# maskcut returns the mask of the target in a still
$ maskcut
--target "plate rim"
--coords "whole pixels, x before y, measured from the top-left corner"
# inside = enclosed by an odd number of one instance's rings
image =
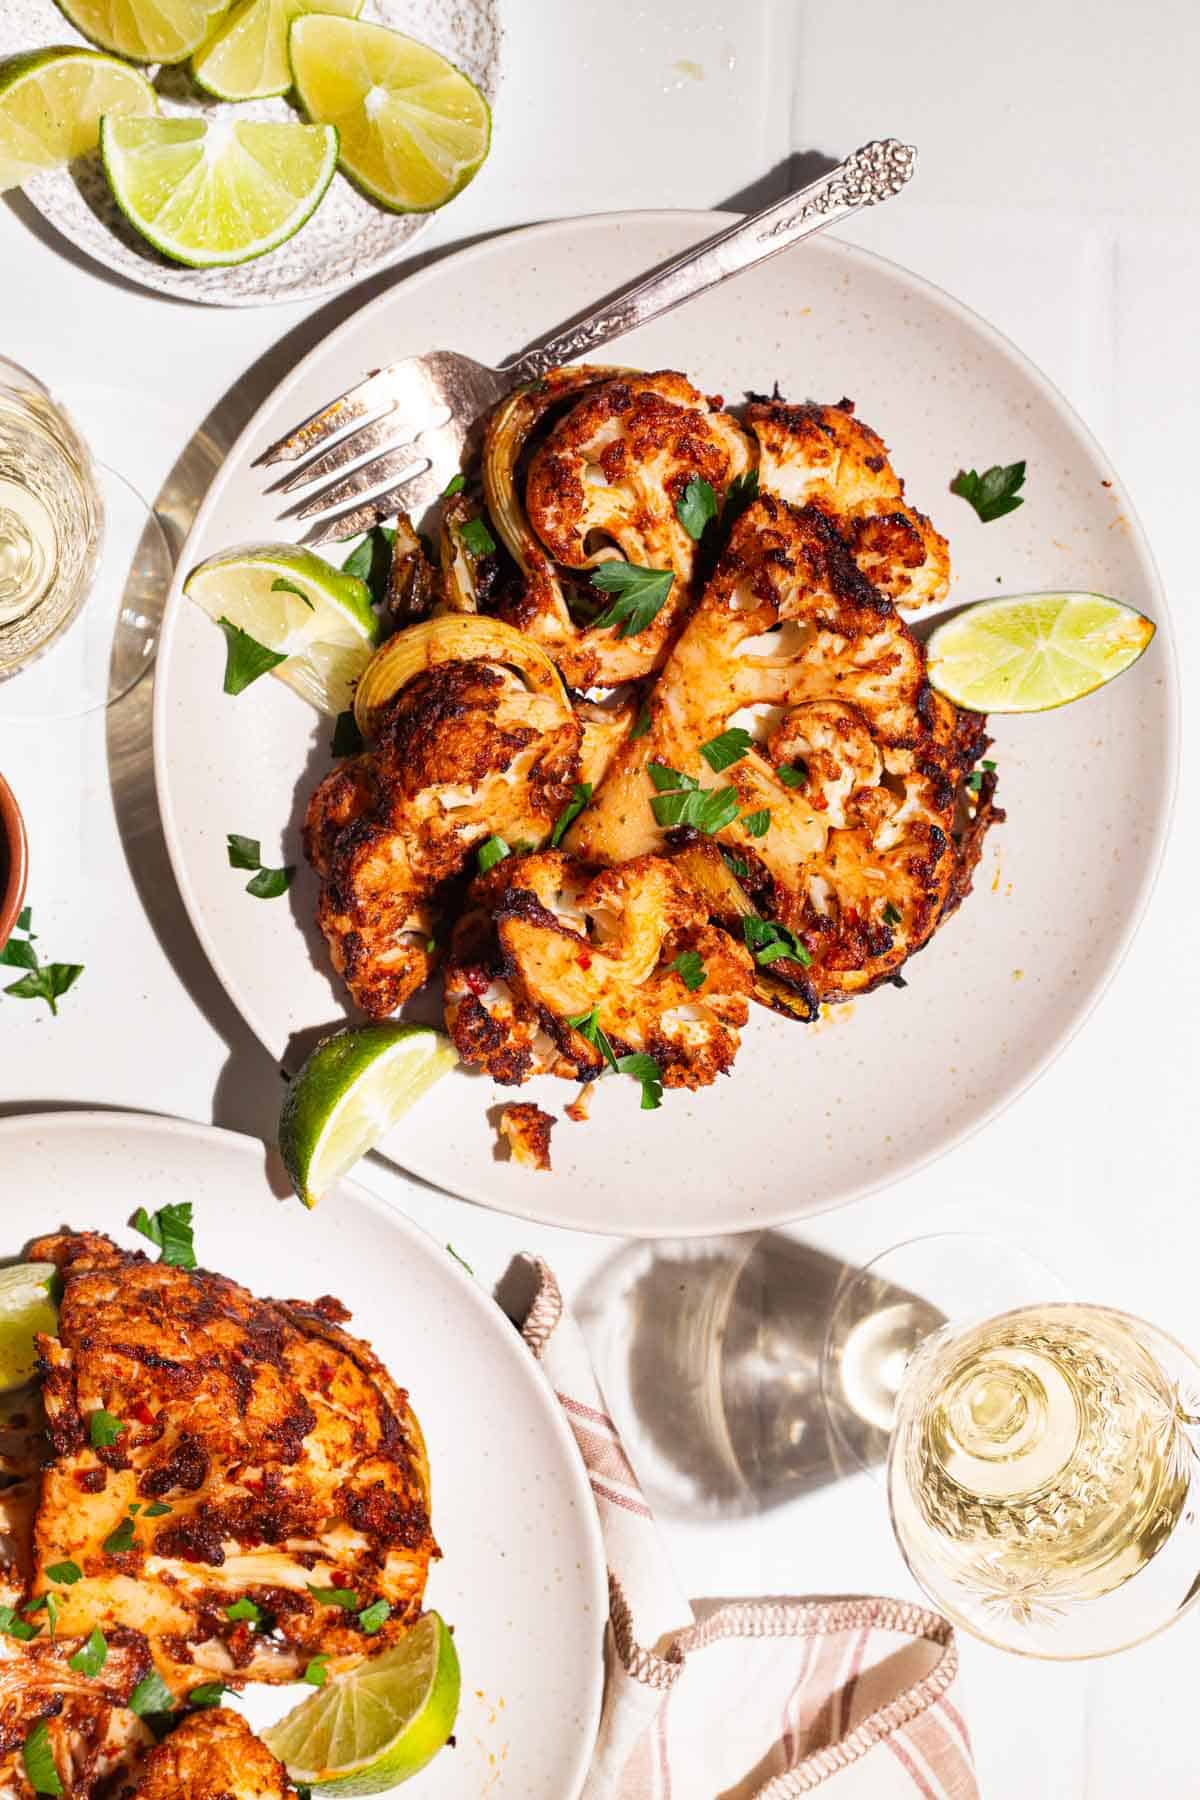
[[[724,1223],[646,1220],[611,1231],[602,1220],[564,1218],[560,1209],[539,1204],[535,1190],[516,1201],[467,1197],[381,1152],[392,1167],[452,1197],[534,1223],[625,1238],[702,1237],[721,1231],[761,1230],[832,1212],[909,1180],[974,1137],[1022,1098],[1072,1044],[1109,990],[1142,925],[1159,877],[1176,810],[1181,756],[1179,659],[1173,617],[1162,578],[1139,514],[1120,471],[1062,391],[1021,348],[982,315],[937,284],[891,259],[830,232],[821,241],[852,262],[885,269],[892,277],[929,296],[1020,369],[1110,472],[1153,598],[1157,633],[1165,644],[1163,713],[1165,793],[1140,870],[1127,927],[1098,972],[1084,1006],[997,1099],[990,1099],[976,1118],[890,1173],[868,1179],[802,1214],[769,1205],[748,1220],[742,1212]],[[195,546],[267,408],[296,388],[319,357],[351,337],[363,319],[385,310],[401,291],[405,294],[487,258],[500,244],[531,243],[584,231],[617,231],[632,224],[672,226],[683,220],[696,225],[696,240],[742,216],[729,210],[656,208],[618,210],[564,217],[497,233],[424,267],[356,309],[288,371],[247,422],[213,478],[180,551],[164,612],[157,659],[166,667],[183,603],[182,582]],[[155,789],[170,863],[185,909],[221,986],[267,1054],[277,1054],[253,1013],[236,995],[189,883],[172,805],[168,771],[166,683],[156,669],[152,728]]]
[[[567,1480],[588,1546],[587,1579],[591,1588],[597,1626],[590,1654],[591,1676],[570,1790],[562,1800],[578,1800],[589,1773],[597,1743],[605,1684],[604,1629],[608,1614],[607,1556],[595,1501],[582,1457],[561,1409],[515,1329],[509,1323],[507,1333],[499,1328],[505,1317],[493,1297],[449,1257],[444,1273],[505,1349],[512,1361],[562,1451],[560,1477]],[[250,1134],[176,1115],[134,1109],[68,1106],[36,1109],[0,1117],[0,1150],[38,1127],[143,1137],[150,1141],[187,1139],[252,1160],[256,1151],[270,1152],[273,1146]],[[323,1204],[336,1206],[340,1195],[348,1195],[425,1254],[438,1248],[437,1240],[407,1214],[359,1181],[345,1176]]]

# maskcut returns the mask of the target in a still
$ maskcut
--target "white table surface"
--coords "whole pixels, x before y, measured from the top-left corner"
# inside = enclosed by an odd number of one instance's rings
[[[1196,599],[1193,434],[1200,394],[1200,220],[1194,164],[1200,13],[1188,0],[1160,0],[1140,15],[1115,0],[1018,0],[998,13],[939,0],[833,7],[765,0],[506,0],[507,69],[490,166],[421,244],[422,256],[520,221],[632,206],[751,204],[779,193],[780,170],[795,152],[841,152],[874,135],[904,135],[921,148],[920,179],[902,201],[860,220],[849,234],[947,287],[1013,337],[1067,393],[1131,485],[1172,595],[1185,687],[1200,677]],[[853,1263],[903,1237],[943,1226],[1000,1232],[1060,1269],[1077,1293],[1139,1310],[1195,1344],[1200,1235],[1195,1147],[1198,1040],[1196,766],[1187,746],[1176,833],[1147,919],[1107,997],[1056,1066],[1007,1115],[916,1179],[791,1234]],[[46,730],[0,725],[0,764],[21,798],[31,832],[31,898],[47,955],[87,965],[56,1021],[42,1008],[0,999],[0,1112],[89,1103],[172,1112],[272,1137],[280,1098],[279,1074],[215,983],[174,890],[154,807],[147,684],[110,712]],[[191,448],[162,505],[185,524],[214,457],[296,356],[402,269],[326,305],[225,312],[171,302],[127,287],[74,257],[18,198],[0,205],[0,349],[40,373],[78,414],[98,454],[153,496]],[[1192,1703],[1200,1621],[1196,1614],[1166,1638],[1107,1663],[1063,1668],[1026,1663],[964,1642],[967,1695],[985,1794],[992,1800],[1173,1800],[1200,1787]],[[679,1507],[665,1533],[691,1595],[914,1590],[889,1537],[880,1491],[861,1476],[759,1514],[721,1523]],[[612,1312],[628,1269],[618,1242],[528,1226],[419,1187],[372,1159],[359,1174],[493,1281],[520,1247],[545,1254],[588,1320],[603,1369],[602,1301]],[[19,1236],[21,1200],[0,1175],[0,1197]]]

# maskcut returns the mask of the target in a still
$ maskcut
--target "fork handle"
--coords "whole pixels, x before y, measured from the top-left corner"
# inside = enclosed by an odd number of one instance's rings
[[[659,270],[613,295],[588,315],[560,329],[499,367],[518,381],[538,379],[553,368],[587,354],[855,212],[897,194],[913,174],[916,150],[894,139],[869,142],[820,180],[715,234]]]

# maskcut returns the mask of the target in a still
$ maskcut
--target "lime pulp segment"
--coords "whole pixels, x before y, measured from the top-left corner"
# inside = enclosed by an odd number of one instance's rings
[[[985,601],[968,607],[935,629],[928,642],[928,675],[932,686],[962,708],[979,712],[1018,713],[1049,710],[1086,696],[1122,672],[1141,656],[1153,637],[1155,625],[1132,607],[1104,596],[1086,593],[1048,593]]]
[[[101,115],[153,114],[158,110],[155,90],[140,72],[111,57],[95,51],[63,47],[16,56],[0,63],[0,191],[20,185],[43,170],[63,165],[97,148]]]
[[[57,0],[62,11],[83,35],[100,47],[135,61],[172,63],[181,62],[198,49],[210,33],[217,18],[227,9],[228,0],[143,0]]]
[[[363,0],[239,0],[219,22],[213,35],[192,58],[192,74],[199,85],[218,98],[237,101],[285,94],[293,84],[288,51],[288,34],[293,21],[305,13],[317,11],[355,18],[361,10]]]
[[[490,142],[490,113],[484,96],[462,72],[432,48],[380,25],[313,13],[295,20],[290,33],[290,57],[297,91],[308,117],[338,127],[341,168],[377,202],[396,211],[427,211],[442,206],[465,186],[485,160]]]
[[[37,1363],[35,1333],[55,1335],[58,1328],[58,1312],[51,1290],[58,1272],[52,1263],[19,1264],[0,1270],[0,1392],[21,1386],[33,1377]]]

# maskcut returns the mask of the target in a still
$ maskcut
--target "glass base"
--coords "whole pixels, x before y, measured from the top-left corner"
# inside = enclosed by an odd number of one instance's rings
[[[0,684],[0,721],[47,721],[77,717],[112,704],[130,689],[153,664],[164,606],[173,571],[173,558],[158,518],[138,492],[113,469],[97,462],[93,470],[103,498],[104,531],[94,580],[76,618],[44,654]]]

